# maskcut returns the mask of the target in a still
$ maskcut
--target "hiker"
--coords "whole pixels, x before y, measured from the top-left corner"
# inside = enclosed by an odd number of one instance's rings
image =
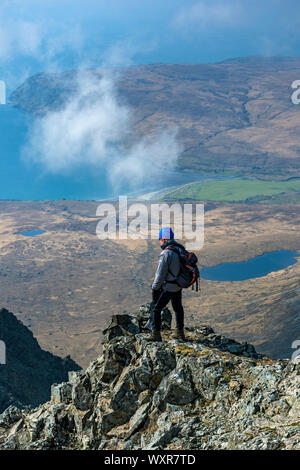
[[[182,288],[176,283],[176,279],[179,274],[181,268],[179,255],[170,248],[177,247],[184,250],[184,247],[175,240],[173,230],[168,227],[163,227],[159,233],[159,241],[161,246],[162,252],[159,257],[158,267],[157,268],[154,281],[152,285],[152,307],[152,323],[151,339],[154,341],[162,341],[160,330],[161,328],[161,311],[167,305],[170,300],[176,316],[176,323],[175,338],[185,340],[184,329],[184,310],[182,304]]]

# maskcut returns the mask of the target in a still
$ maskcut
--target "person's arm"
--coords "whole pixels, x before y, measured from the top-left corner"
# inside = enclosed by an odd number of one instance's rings
[[[152,285],[152,290],[156,290],[160,289],[167,276],[168,270],[168,255],[166,251],[163,251],[159,258],[158,266],[155,275],[154,281]]]

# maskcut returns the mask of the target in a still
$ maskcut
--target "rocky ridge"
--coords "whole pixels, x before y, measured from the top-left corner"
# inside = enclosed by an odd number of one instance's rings
[[[145,326],[149,316],[149,304],[140,308],[137,314],[114,315],[110,325],[104,332],[104,353],[91,363],[86,370],[69,373],[69,381],[52,385],[51,400],[35,409],[25,411],[11,406],[0,417],[0,449],[106,449],[110,450],[189,449],[300,449],[300,397],[299,376],[300,366],[287,359],[275,360],[257,353],[252,345],[218,335],[208,326],[186,327],[186,342],[172,339],[170,312],[165,308],[164,319],[163,342],[151,342]]]
[[[4,342],[6,349],[6,364],[0,364],[0,413],[10,405],[25,406],[37,406],[49,400],[52,382],[61,381],[68,379],[68,371],[81,369],[69,356],[62,358],[42,349],[41,348],[31,332],[17,317],[4,308],[0,310],[0,340]]]

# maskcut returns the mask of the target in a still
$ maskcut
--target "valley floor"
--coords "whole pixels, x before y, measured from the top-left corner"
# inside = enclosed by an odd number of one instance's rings
[[[160,249],[157,240],[100,241],[96,235],[96,226],[99,220],[96,216],[96,210],[99,203],[94,201],[58,201],[24,202],[1,200],[0,208],[0,305],[15,313],[18,318],[33,331],[42,348],[61,356],[70,355],[78,363],[84,367],[101,352],[102,330],[113,313],[135,311],[140,305],[151,301],[150,284],[154,274]],[[185,317],[186,326],[201,324],[211,325],[218,334],[224,334],[240,341],[252,342],[258,351],[276,357],[292,357],[291,344],[299,337],[300,273],[300,262],[294,265],[261,278],[238,282],[227,282],[201,281],[201,292],[184,291]],[[205,213],[205,245],[197,254],[202,265],[210,266],[223,262],[245,260],[266,252],[284,249],[300,251],[299,224],[300,220],[299,205],[281,205],[213,203]],[[46,230],[43,234],[33,237],[25,237],[16,233],[30,230]]]

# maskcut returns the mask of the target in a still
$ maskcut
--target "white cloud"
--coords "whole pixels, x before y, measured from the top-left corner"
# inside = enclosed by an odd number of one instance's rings
[[[20,21],[17,27],[16,35],[15,40],[20,51],[22,54],[29,56],[35,55],[39,53],[42,43],[42,29],[40,24],[36,24],[32,22],[26,21]]]
[[[0,60],[3,61],[9,60],[16,55],[29,56],[34,56],[39,54],[43,39],[43,32],[42,25],[34,22],[24,20],[19,18],[13,19],[5,14],[5,11],[0,9]]]
[[[117,41],[104,51],[101,56],[101,62],[103,67],[124,67],[133,65],[133,59],[132,59],[135,54],[140,48],[140,46],[136,44],[129,40],[124,40],[122,41]]]
[[[287,42],[281,42],[264,34],[265,35],[259,35],[255,37],[253,41],[256,47],[261,55],[269,57],[277,55],[282,55],[293,56],[293,47],[291,43]]]
[[[29,37],[29,41],[27,43],[27,37],[22,38],[21,30],[24,31],[29,23],[19,22],[17,31],[12,30],[12,28],[7,23],[2,21],[0,24],[0,61],[8,60],[16,49],[20,52],[33,47],[33,39]],[[36,25],[32,25],[33,27]]]
[[[23,158],[27,161],[41,164],[45,170],[51,173],[60,173],[75,169],[85,165],[96,169],[105,167],[112,183],[116,189],[125,183],[130,184],[132,188],[140,186],[142,182],[148,180],[161,172],[162,167],[167,163],[169,169],[174,166],[181,149],[176,139],[176,132],[158,132],[150,137],[146,137],[137,141],[131,127],[132,117],[132,111],[128,106],[119,102],[113,78],[108,72],[101,79],[92,72],[82,71],[77,73],[77,83],[78,91],[66,104],[61,110],[47,113],[44,117],[35,120],[30,131],[28,143],[23,151]]]
[[[41,70],[45,70],[54,72],[60,70],[59,55],[70,51],[78,57],[82,52],[83,34],[79,25],[70,24],[67,20],[57,21],[50,17],[35,15],[33,5],[31,5],[32,11],[26,6],[16,0],[12,0],[9,2],[2,0],[0,7],[0,56],[1,78],[8,82],[11,88],[16,87],[23,80],[36,71],[37,67]],[[14,62],[18,65],[15,69]]]
[[[237,1],[215,1],[213,0],[208,3],[204,1],[197,2],[190,6],[181,9],[175,16],[172,21],[173,26],[179,29],[187,29],[194,26],[203,29],[216,26],[230,26],[237,23],[240,17],[241,13],[240,3]]]
[[[132,110],[126,104],[120,104],[115,86],[115,77],[110,76],[108,70],[101,80],[94,74],[83,70],[91,67],[88,54],[82,61],[82,53],[85,37],[78,22],[77,26],[71,24],[64,18],[56,22],[54,17],[36,14],[31,0],[31,8],[17,0],[5,1],[0,6],[0,63],[4,75],[0,77],[12,88],[20,84],[38,68],[44,71],[59,72],[59,60],[64,58],[70,50],[77,55],[77,63],[81,63],[77,77],[78,92],[58,111],[49,112],[46,116],[33,120],[28,135],[27,143],[23,150],[23,159],[32,164],[39,164],[47,173],[66,173],[84,165],[99,171],[104,168],[115,187],[124,183],[130,184],[133,188],[159,173],[163,163],[168,162],[168,168],[172,168],[180,151],[180,147],[176,140],[176,132],[158,132],[154,135],[137,140],[132,128]],[[133,31],[131,39],[117,41],[104,51],[99,48],[99,61],[103,67],[109,67],[133,65],[132,57],[139,51],[156,46],[136,39]],[[9,65],[15,60],[21,64],[16,78],[14,67]]]

